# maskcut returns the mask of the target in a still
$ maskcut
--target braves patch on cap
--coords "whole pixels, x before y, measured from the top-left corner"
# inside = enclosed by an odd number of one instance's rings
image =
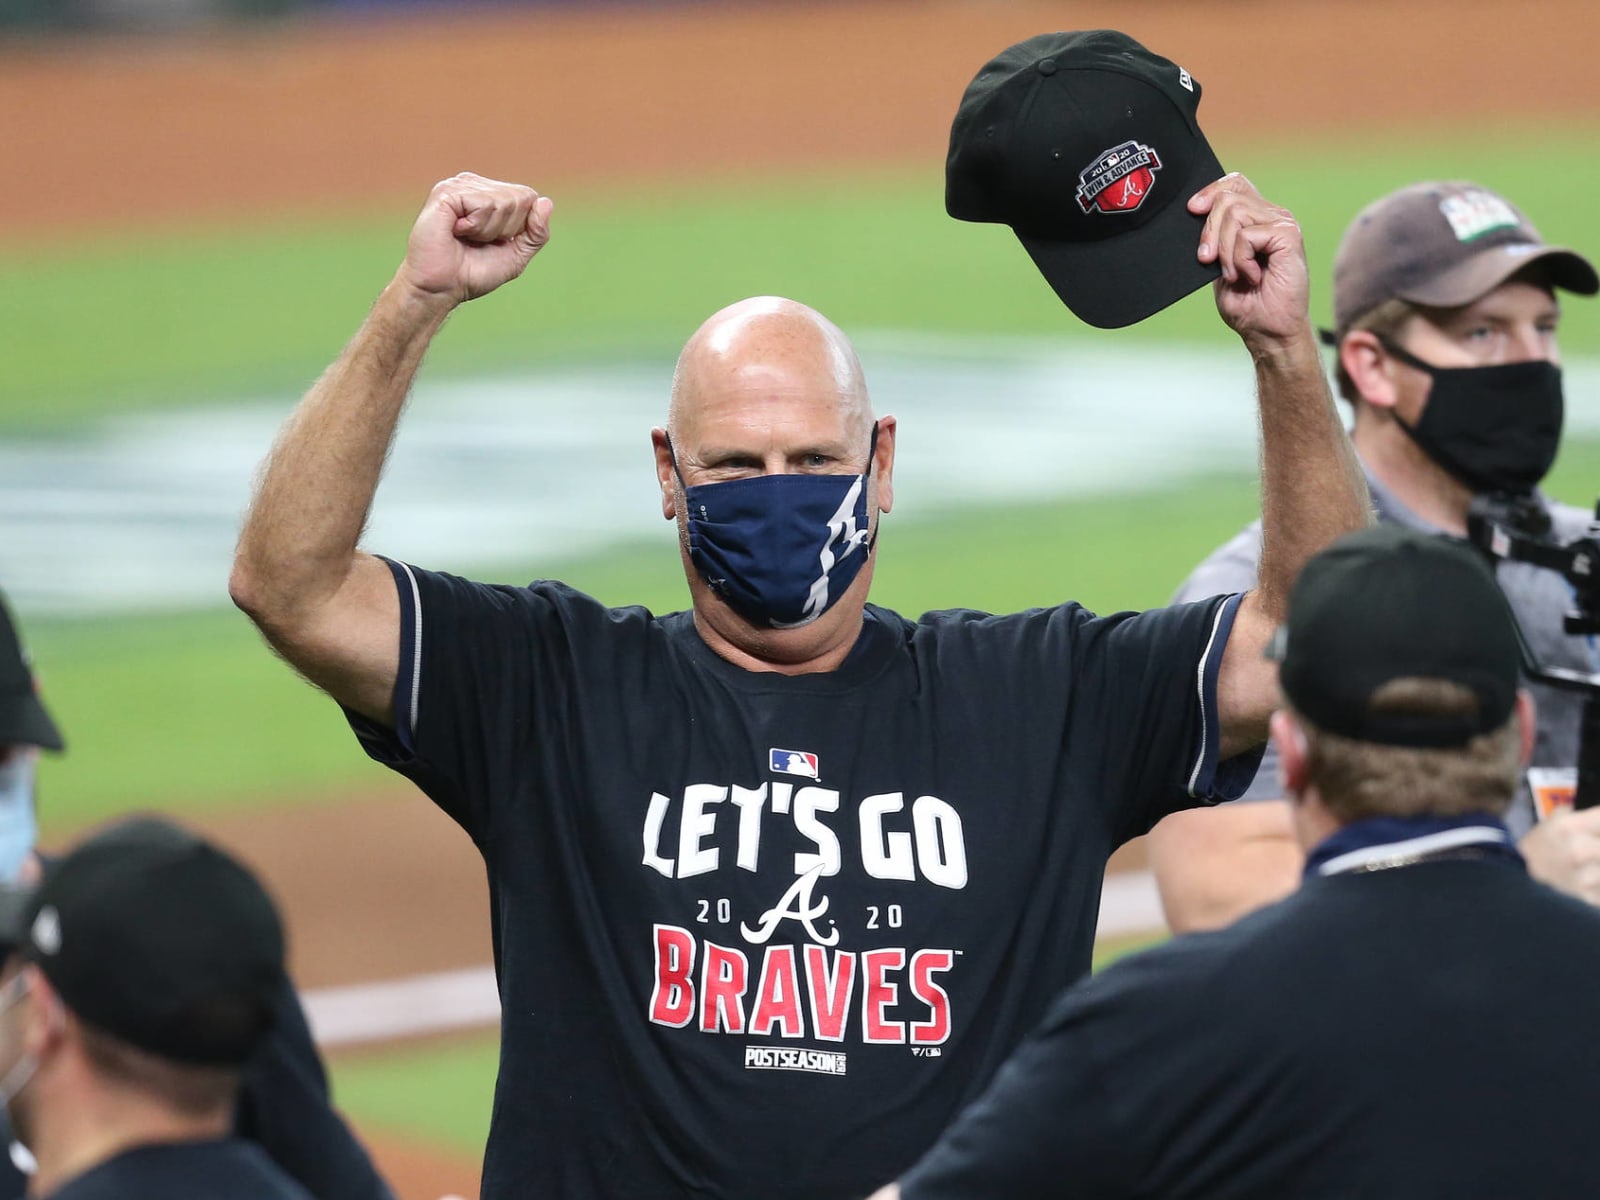
[[[1141,206],[1154,185],[1154,172],[1161,168],[1159,157],[1152,148],[1133,141],[1128,141],[1099,155],[1093,163],[1080,172],[1080,182],[1077,192],[1078,202],[1085,213],[1096,211],[1112,214],[1133,212]]]

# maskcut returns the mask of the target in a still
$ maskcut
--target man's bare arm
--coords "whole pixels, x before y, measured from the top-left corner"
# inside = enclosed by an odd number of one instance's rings
[[[1296,838],[1287,800],[1264,800],[1190,809],[1170,814],[1153,828],[1147,839],[1151,871],[1156,881],[1167,925],[1174,933],[1223,928],[1249,912],[1288,896],[1299,884],[1305,857]]]
[[[341,703],[385,723],[392,721],[392,691],[398,668],[400,615],[397,595],[386,566],[357,547],[405,399],[431,341],[455,307],[517,277],[548,238],[551,202],[528,188],[463,174],[435,185],[411,232],[405,260],[354,338],[290,416],[263,468],[237,547],[230,587],[232,597],[288,662]]]
[[[1218,311],[1244,342],[1255,364],[1261,425],[1262,554],[1259,586],[1242,601],[1225,652],[1217,686],[1224,758],[1265,740],[1269,715],[1278,702],[1276,668],[1262,657],[1267,641],[1284,616],[1289,589],[1305,561],[1339,535],[1372,523],[1371,504],[1362,472],[1333,403],[1309,318],[1308,276],[1301,232],[1290,212],[1265,202],[1244,177],[1232,174],[1202,190],[1190,203],[1191,211],[1208,215],[1201,237],[1200,259],[1219,263],[1223,275],[1215,286]]]

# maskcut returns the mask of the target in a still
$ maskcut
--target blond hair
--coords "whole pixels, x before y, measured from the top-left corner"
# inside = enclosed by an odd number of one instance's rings
[[[1307,741],[1307,780],[1332,816],[1344,823],[1375,816],[1459,815],[1477,812],[1504,813],[1512,801],[1520,771],[1521,731],[1515,714],[1500,727],[1474,737],[1465,746],[1436,748],[1386,745],[1346,737],[1320,729],[1297,713]],[[1456,717],[1475,714],[1479,702],[1473,692],[1463,685],[1438,679],[1400,678],[1379,687],[1368,704],[1373,712],[1397,715]]]
[[[1399,298],[1391,298],[1362,313],[1338,334],[1340,351],[1347,334],[1356,331],[1371,332],[1381,340],[1394,341],[1412,317],[1421,315],[1422,311],[1417,305]],[[1363,400],[1361,394],[1344,365],[1341,352],[1335,355],[1335,380],[1339,395],[1353,405]]]

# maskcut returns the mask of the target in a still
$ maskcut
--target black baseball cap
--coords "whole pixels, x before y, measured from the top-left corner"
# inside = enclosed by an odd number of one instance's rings
[[[960,220],[1008,224],[1066,307],[1092,326],[1115,329],[1142,320],[1220,276],[1220,268],[1196,260],[1204,218],[1187,212],[1188,199],[1225,173],[1195,121],[1202,87],[1186,70],[1117,30],[1044,33],[1012,46],[985,65],[968,85],[953,123],[946,166],[946,210]]]
[[[58,751],[64,749],[64,741],[55,723],[39,698],[32,669],[4,597],[0,595],[0,745],[32,745]]]
[[[0,892],[0,942],[42,971],[65,1005],[90,1025],[151,1054],[187,1063],[243,1065],[273,1025],[286,986],[284,933],[273,903],[252,873],[224,852],[170,821],[138,816],[110,825],[46,867],[38,885]]]
[[[1506,724],[1515,705],[1521,658],[1513,615],[1482,555],[1465,541],[1382,524],[1344,536],[1307,562],[1291,591],[1287,618],[1267,654],[1279,660],[1281,689],[1292,707],[1321,729],[1361,741],[1412,747],[1454,747]],[[1448,681],[1470,689],[1478,704],[1470,715],[1450,716],[1382,711],[1371,704],[1374,693],[1389,681],[1412,677]]]

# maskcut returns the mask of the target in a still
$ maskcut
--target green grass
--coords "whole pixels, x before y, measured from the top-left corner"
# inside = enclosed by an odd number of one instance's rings
[[[938,163],[857,176],[690,180],[640,196],[561,197],[553,242],[522,282],[470,306],[435,343],[431,371],[458,374],[510,369],[540,359],[673,351],[706,314],[740,296],[774,291],[814,303],[849,329],[883,328],[1103,336],[1078,323],[1061,308],[1006,229],[953,221],[944,214]],[[340,349],[402,254],[410,213],[399,210],[245,229],[217,228],[0,251],[0,428],[54,426],[103,412],[303,389]],[[1265,193],[1294,210],[1307,232],[1319,318],[1327,315],[1326,281],[1334,245],[1347,220],[1366,201],[1405,182],[1429,176],[1472,177],[1526,199],[1548,238],[1593,248],[1592,196],[1600,191],[1600,156],[1570,153],[1600,135],[1593,127],[1496,130],[1349,144],[1218,146],[1227,165],[1245,168]],[[1117,337],[1123,340],[1228,340],[1203,292]],[[1570,351],[1600,351],[1600,305],[1570,304],[1565,342]],[[1554,159],[1562,162],[1563,186],[1525,195]]]
[[[489,1127],[498,1062],[499,1034],[488,1033],[467,1038],[452,1038],[448,1042],[385,1050],[380,1053],[346,1053],[329,1062],[335,1103],[360,1125],[419,1139],[476,1160],[481,1156]]]

